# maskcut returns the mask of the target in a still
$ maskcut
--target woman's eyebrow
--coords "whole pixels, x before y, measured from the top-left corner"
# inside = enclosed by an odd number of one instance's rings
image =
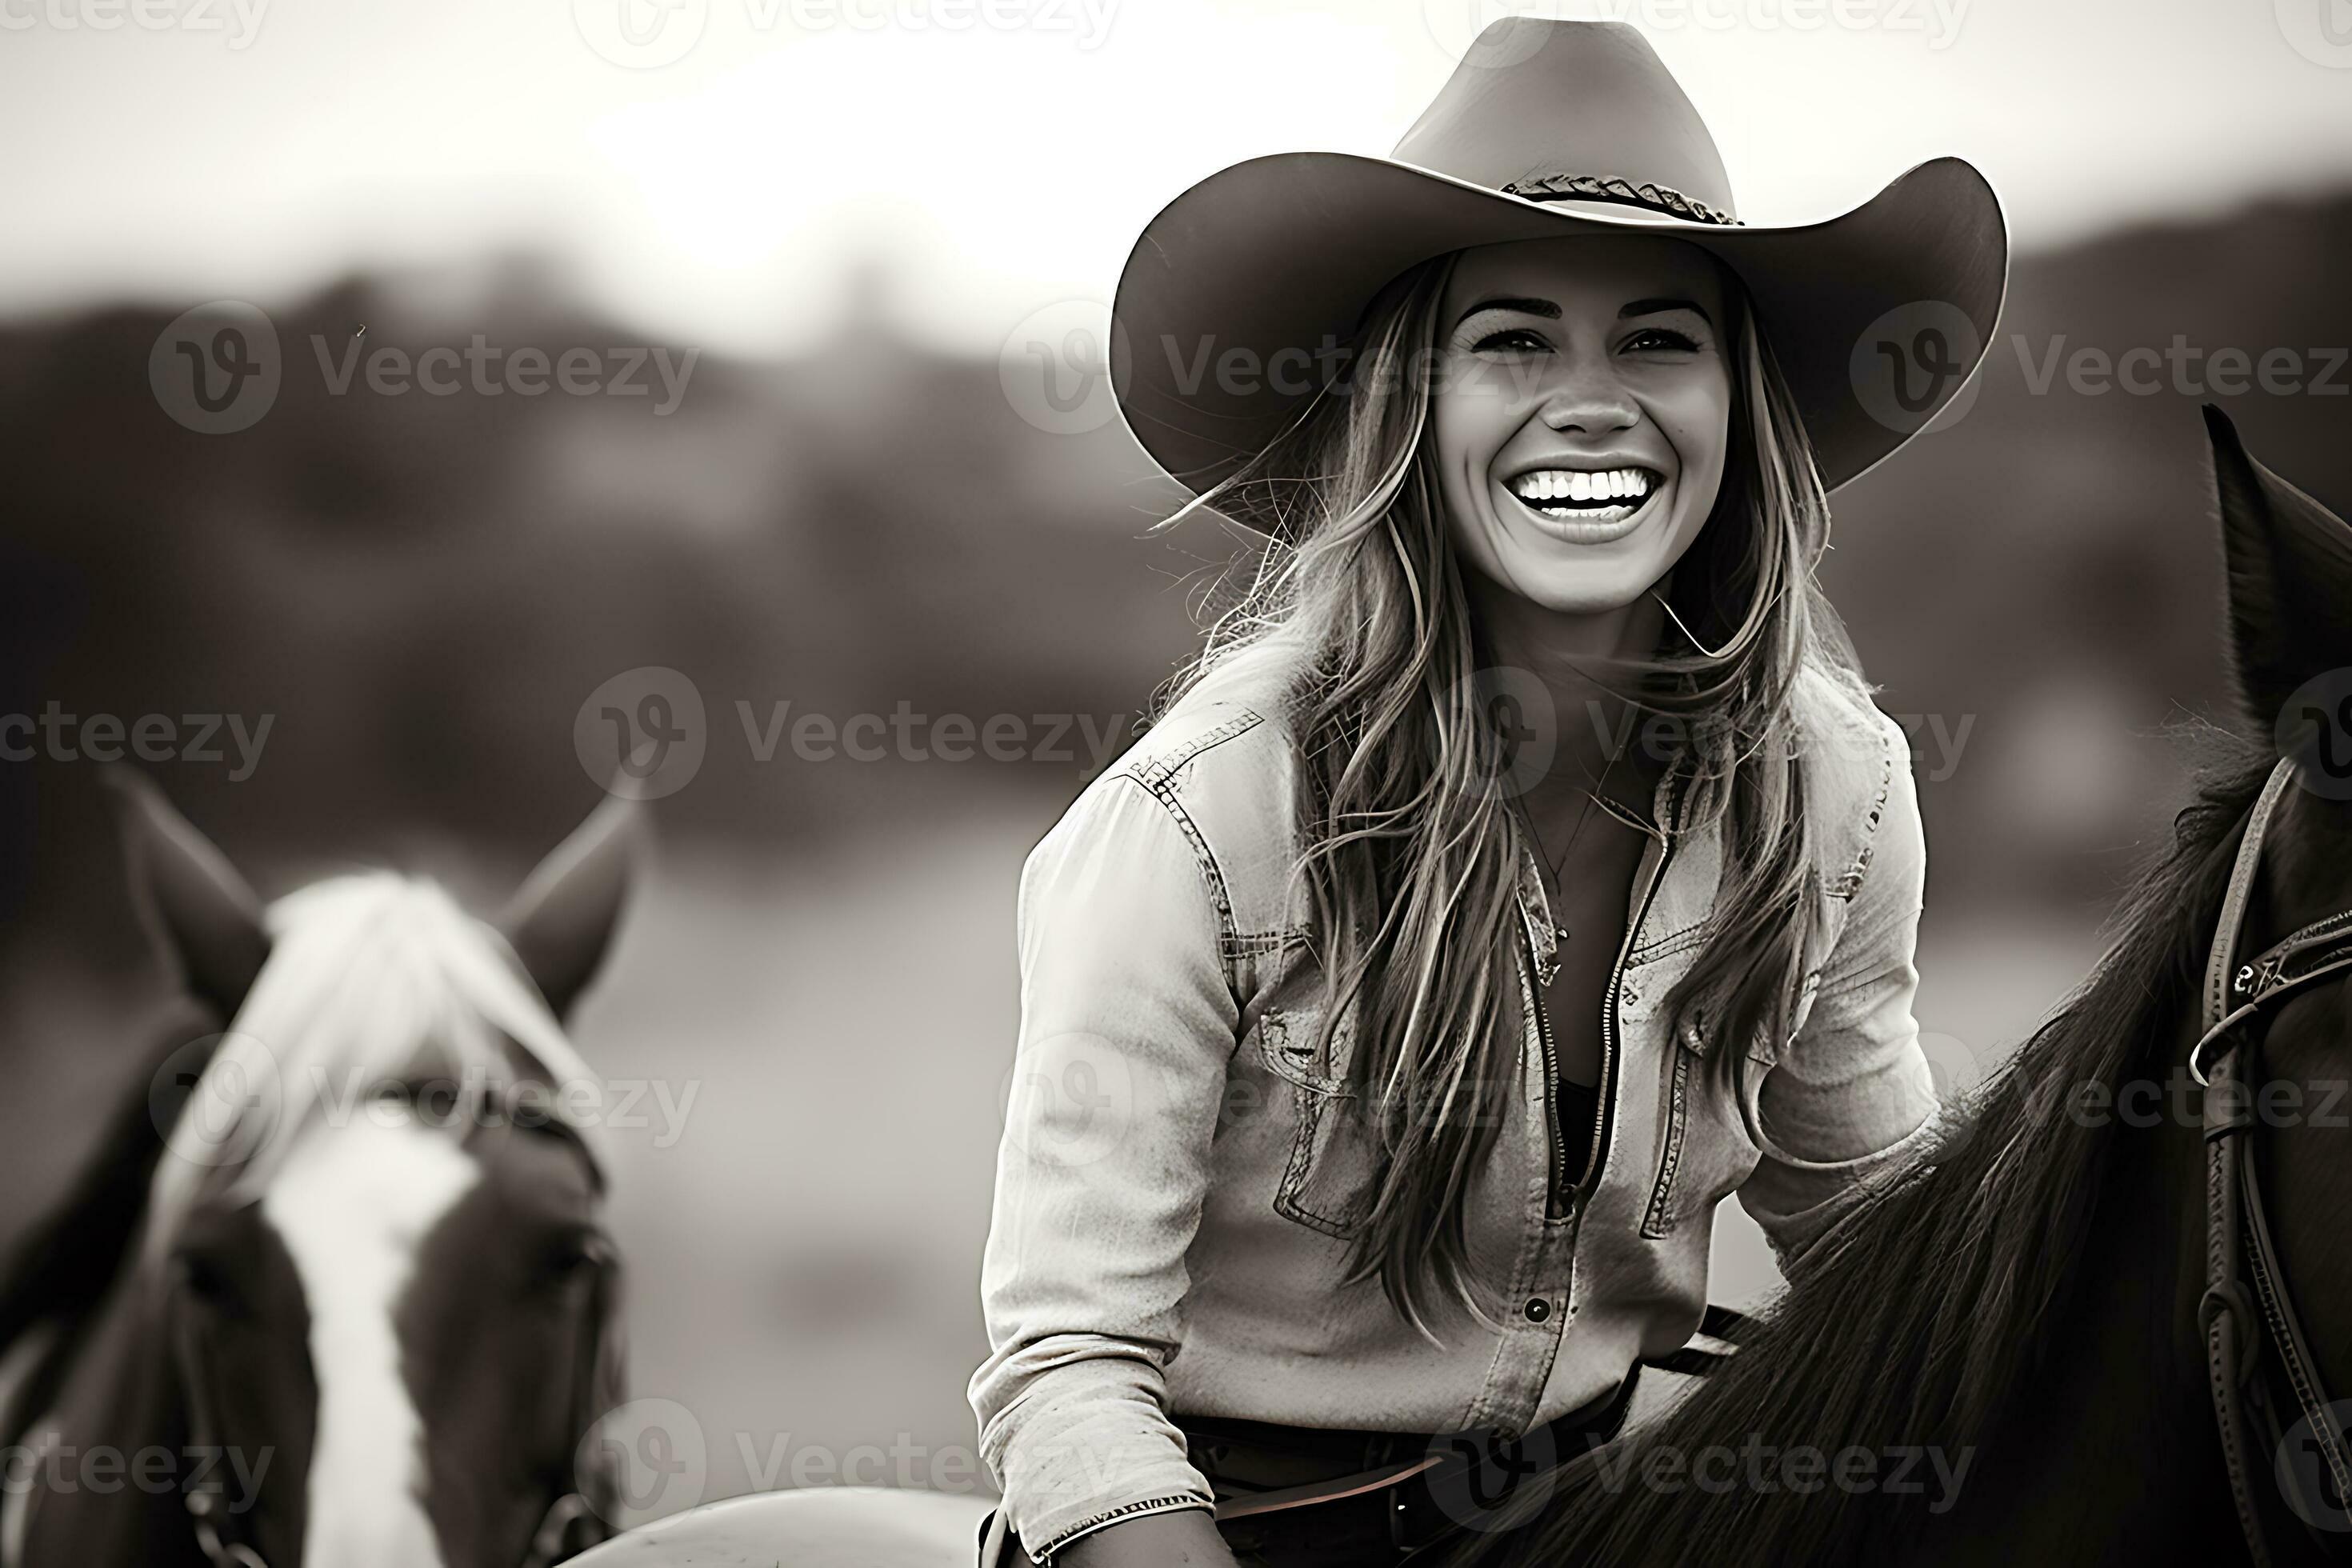
[[[1509,310],[1551,320],[1559,320],[1563,314],[1561,307],[1555,302],[1539,299],[1517,297],[1496,297],[1479,301],[1465,310],[1457,320],[1456,324],[1482,312],[1497,310]]]
[[[1622,321],[1646,315],[1678,310],[1690,310],[1713,325],[1711,317],[1705,308],[1695,301],[1685,299],[1656,298],[1635,300],[1622,307],[1617,316]]]

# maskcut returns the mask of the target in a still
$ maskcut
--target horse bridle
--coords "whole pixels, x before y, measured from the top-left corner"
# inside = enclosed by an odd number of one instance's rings
[[[578,1439],[600,1415],[599,1368],[607,1353],[617,1261],[610,1247],[598,1240],[588,1247],[593,1274],[587,1316],[589,1331],[583,1354],[575,1367],[570,1430]],[[174,1359],[187,1409],[190,1447],[197,1453],[217,1452],[219,1428],[194,1315],[179,1299],[186,1287],[184,1279],[175,1282],[167,1308]],[[548,1568],[610,1536],[610,1530],[596,1500],[574,1489],[558,1496],[543,1516],[520,1568]],[[182,1495],[197,1543],[212,1568],[270,1568],[257,1550],[237,1539],[220,1487],[184,1486]]]
[[[2201,1121],[2206,1152],[2207,1284],[2199,1307],[2212,1403],[2236,1510],[2252,1561],[2263,1568],[2271,1562],[2258,1510],[2248,1441],[2258,1425],[2268,1452],[2277,1454],[2285,1437],[2257,1356],[2264,1331],[2321,1454],[2338,1500],[2352,1500],[2352,1455],[2320,1383],[2281,1268],[2257,1181],[2253,1150],[2253,1065],[2259,1055],[2260,1033],[2247,1026],[2273,1003],[2307,984],[2352,966],[2352,909],[2309,923],[2242,964],[2236,952],[2269,822],[2297,769],[2290,756],[2274,768],[2250,814],[2226,892],[2209,958],[2203,990],[2202,1033],[2188,1057],[2188,1071],[2203,1090]],[[2288,1499],[2306,1524],[2343,1506],[2295,1496]],[[2274,1465],[2282,1489],[2301,1489],[2301,1479]],[[2252,1279],[2252,1300],[2241,1279]]]

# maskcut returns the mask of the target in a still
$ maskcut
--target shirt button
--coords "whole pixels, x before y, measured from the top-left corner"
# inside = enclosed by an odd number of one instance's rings
[[[1551,1310],[1549,1301],[1541,1298],[1528,1300],[1524,1308],[1524,1315],[1531,1322],[1541,1323],[1549,1318]]]

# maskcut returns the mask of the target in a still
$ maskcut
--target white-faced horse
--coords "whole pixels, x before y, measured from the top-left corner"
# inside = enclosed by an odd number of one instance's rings
[[[0,1433],[10,1483],[0,1497],[0,1561],[17,1568],[539,1568],[602,1539],[614,1512],[609,1468],[583,1436],[620,1395],[614,1248],[600,1225],[605,1178],[595,1147],[595,1084],[559,1022],[595,973],[624,901],[634,832],[625,803],[610,802],[540,868],[496,924],[468,917],[435,884],[384,872],[333,877],[263,908],[236,871],[142,777],[115,778],[139,898],[194,994],[229,1026],[170,1051],[120,1113],[67,1200],[36,1226],[0,1279],[0,1340],[17,1375]]]

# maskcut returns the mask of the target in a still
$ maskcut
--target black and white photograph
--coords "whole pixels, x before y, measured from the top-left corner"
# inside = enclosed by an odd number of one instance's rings
[[[2352,0],[0,0],[0,1568],[2210,1568],[2352,1563]]]

